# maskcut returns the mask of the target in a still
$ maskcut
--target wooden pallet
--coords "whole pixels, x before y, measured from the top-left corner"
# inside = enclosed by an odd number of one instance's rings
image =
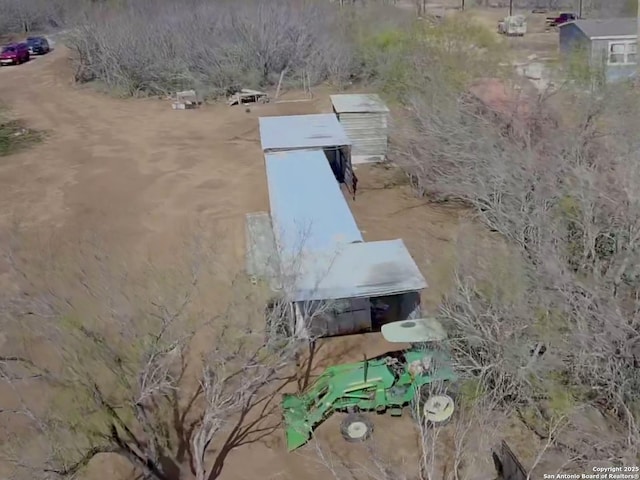
[[[227,103],[230,106],[246,104],[251,103],[268,103],[269,99],[268,95],[264,92],[257,91],[248,89],[242,89],[241,91],[229,97]]]

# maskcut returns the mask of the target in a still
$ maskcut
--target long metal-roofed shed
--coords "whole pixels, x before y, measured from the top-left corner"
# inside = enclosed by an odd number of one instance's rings
[[[315,149],[323,151],[338,182],[345,184],[350,191],[353,184],[353,171],[351,163],[351,142],[340,123],[334,114],[312,114],[308,115],[299,115],[264,117],[259,117],[259,127],[263,153]]]
[[[402,240],[364,242],[353,216],[321,150],[265,153],[271,215],[274,232],[273,248],[280,260],[280,285],[291,307],[291,330],[306,331],[318,336],[330,336],[376,330],[386,323],[419,316],[420,291],[428,286]]]
[[[389,109],[383,102],[377,94],[339,94],[330,96],[334,112],[352,143],[352,164],[379,162],[386,158],[388,144],[388,125]]]
[[[272,222],[276,244],[282,261],[294,261],[302,251],[311,252],[326,251],[340,244],[364,241],[342,192],[332,173],[322,150],[279,152],[265,154],[265,160]]]

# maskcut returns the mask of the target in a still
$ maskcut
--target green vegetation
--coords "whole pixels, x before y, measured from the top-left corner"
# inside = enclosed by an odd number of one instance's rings
[[[424,93],[437,85],[443,97],[452,94],[457,95],[464,90],[470,81],[483,76],[499,77],[507,73],[499,66],[506,53],[503,46],[493,33],[473,19],[464,15],[457,15],[438,21],[423,20],[414,22],[407,28],[392,27],[358,36],[355,48],[362,60],[363,70],[360,78],[366,82],[375,84],[388,100],[402,102],[418,91]]]
[[[21,121],[8,118],[6,111],[0,110],[0,156],[5,156],[17,152],[42,140],[43,137],[42,133],[28,129]]]
[[[483,384],[479,378],[469,378],[459,382],[456,400],[457,400],[459,408],[470,410],[472,410],[475,406],[487,393]]]

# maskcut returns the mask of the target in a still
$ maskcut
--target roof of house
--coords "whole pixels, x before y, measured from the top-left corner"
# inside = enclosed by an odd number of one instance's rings
[[[330,96],[332,104],[336,113],[384,113],[389,112],[389,108],[384,104],[380,97],[376,94],[337,94]]]
[[[636,17],[631,18],[592,19],[584,19],[578,20],[561,25],[560,28],[570,25],[574,25],[580,29],[585,35],[591,39],[603,38],[628,37],[637,37],[638,25]]]
[[[280,263],[278,283],[292,301],[307,301],[390,295],[421,290],[428,286],[402,240],[396,240],[365,243],[338,183],[322,150],[293,150],[265,154],[271,213],[276,248]]]
[[[322,251],[341,243],[362,242],[363,238],[325,155],[322,150],[295,150],[265,154],[266,170],[271,214],[277,247],[281,256],[297,256],[301,250],[313,252]]]
[[[262,148],[264,152],[272,151],[347,146],[352,144],[335,114],[321,114],[263,117],[259,117],[259,125]]]

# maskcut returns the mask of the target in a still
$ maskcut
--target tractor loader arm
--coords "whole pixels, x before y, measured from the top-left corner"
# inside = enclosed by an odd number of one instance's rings
[[[334,400],[331,386],[328,382],[328,378],[321,376],[308,390],[300,394],[283,394],[283,399],[281,404],[286,434],[287,446],[289,451],[295,450],[308,442],[312,435],[314,428],[333,412]]]
[[[311,438],[312,428],[306,420],[306,406],[304,400],[298,396],[293,394],[284,394],[282,404],[283,421],[285,428],[287,447],[289,451],[295,450],[306,443]]]

